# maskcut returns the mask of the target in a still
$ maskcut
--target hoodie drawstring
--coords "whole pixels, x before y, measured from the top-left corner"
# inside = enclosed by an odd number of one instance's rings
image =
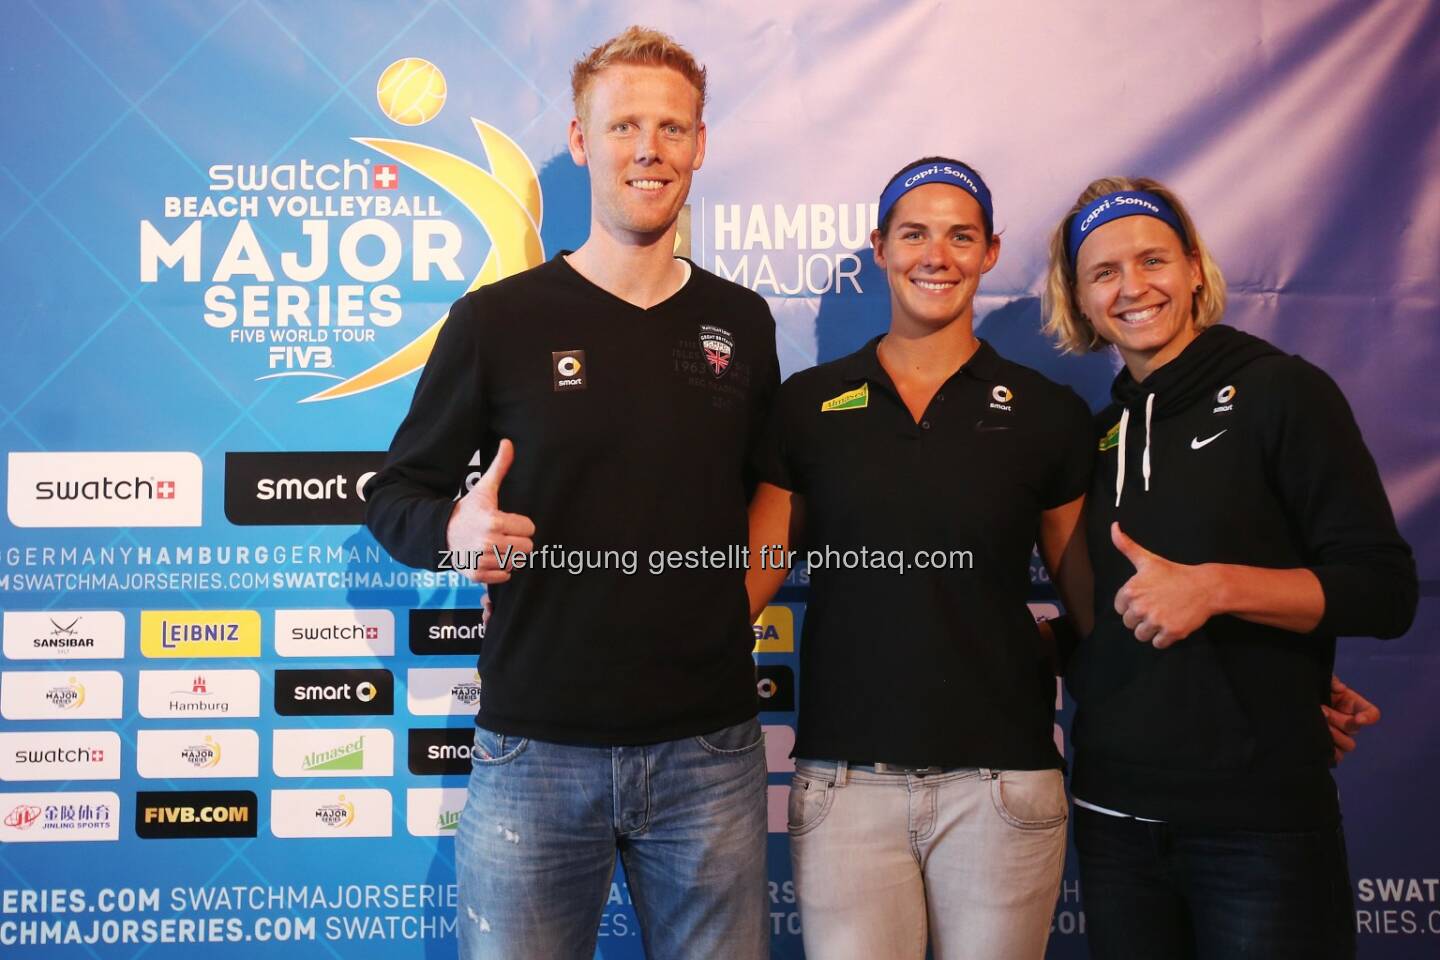
[[[1119,427],[1118,444],[1118,458],[1115,489],[1116,493],[1115,507],[1119,508],[1123,494],[1126,465],[1126,446],[1130,409],[1126,406],[1122,411]],[[1144,489],[1148,492],[1150,488],[1151,466],[1151,426],[1155,397],[1155,393],[1150,393],[1147,398],[1145,410],[1145,445],[1142,456],[1142,472],[1144,483]]]

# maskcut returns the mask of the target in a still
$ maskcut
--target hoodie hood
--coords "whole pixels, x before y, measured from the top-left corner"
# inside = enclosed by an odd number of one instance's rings
[[[1115,506],[1120,507],[1126,480],[1126,451],[1132,411],[1138,416],[1143,412],[1145,444],[1142,459],[1143,490],[1149,491],[1152,473],[1150,453],[1153,421],[1180,413],[1243,367],[1261,357],[1283,354],[1265,341],[1226,325],[1214,325],[1200,332],[1181,354],[1155,371],[1143,381],[1137,383],[1127,368],[1122,368],[1111,387],[1112,404],[1120,409]]]

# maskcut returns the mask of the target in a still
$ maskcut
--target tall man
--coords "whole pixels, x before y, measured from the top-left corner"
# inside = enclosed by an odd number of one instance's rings
[[[585,244],[536,268],[467,294],[453,307],[369,496],[368,526],[398,560],[434,568],[445,550],[481,557],[475,579],[491,585],[494,607],[479,664],[484,683],[468,797],[456,839],[461,957],[591,960],[618,849],[649,956],[742,959],[767,957],[765,766],[757,708],[743,567],[715,552],[746,542],[747,459],[778,383],[773,321],[762,298],[673,256],[676,221],[705,152],[705,70],[666,35],[634,27],[594,49],[572,68],[575,116],[567,135],[571,157],[590,172],[591,226]],[[481,480],[459,501],[451,499],[477,447],[490,463]]]

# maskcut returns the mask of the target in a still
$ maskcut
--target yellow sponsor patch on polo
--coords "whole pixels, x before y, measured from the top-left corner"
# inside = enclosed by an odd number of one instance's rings
[[[823,402],[820,407],[821,413],[865,408],[868,404],[869,391],[867,382],[857,389],[843,393]]]
[[[1118,446],[1119,429],[1120,425],[1118,420],[1099,441],[1098,449],[1101,453]]]

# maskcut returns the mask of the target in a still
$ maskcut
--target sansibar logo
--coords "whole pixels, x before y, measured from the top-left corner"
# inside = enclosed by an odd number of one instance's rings
[[[224,791],[139,791],[136,795],[135,830],[137,836],[146,839],[205,838],[226,837],[253,837],[257,836],[258,806],[255,792],[242,790]]]
[[[146,657],[159,658],[236,657],[260,657],[260,615],[253,610],[207,611],[182,611],[141,611],[141,651]]]
[[[365,486],[384,463],[385,451],[373,452],[228,452],[225,458],[225,517],[235,525],[341,525],[362,524],[366,515]]]
[[[120,808],[119,797],[113,792],[67,792],[50,793],[0,793],[0,842],[29,842],[118,841]]]
[[[485,633],[481,609],[412,609],[409,613],[409,648],[412,653],[422,655],[460,655],[475,656],[480,653]]]
[[[0,780],[26,781],[107,780],[120,778],[120,740],[117,733],[104,731],[67,732],[0,732]]]
[[[39,720],[118,719],[122,716],[122,677],[118,671],[10,672],[0,675],[0,716],[12,720]]]
[[[439,775],[467,775],[471,769],[471,755],[475,734],[473,726],[461,728],[411,728],[408,734],[408,768],[411,774],[422,776]]]
[[[278,729],[273,732],[273,772],[279,777],[388,777],[393,774],[394,739],[391,731],[384,729],[307,729]]]
[[[26,612],[6,611],[3,617],[3,647],[6,658],[27,660],[78,659],[118,659],[124,656],[124,616],[118,611],[62,611]]]
[[[221,716],[254,717],[259,715],[260,699],[259,673],[254,670],[154,670],[139,672],[139,711],[143,717],[160,718]]]
[[[348,608],[325,610],[277,610],[275,614],[275,648],[279,655],[289,657],[390,656],[394,653],[395,627],[393,612],[386,610],[361,610]]]
[[[393,713],[394,680],[390,671],[382,669],[293,670],[280,669],[275,672],[274,708],[278,714],[286,716],[309,715],[388,715]]]
[[[7,510],[11,523],[18,527],[51,528],[96,527],[190,527],[202,525],[202,461],[192,452],[10,452],[8,458]]]

